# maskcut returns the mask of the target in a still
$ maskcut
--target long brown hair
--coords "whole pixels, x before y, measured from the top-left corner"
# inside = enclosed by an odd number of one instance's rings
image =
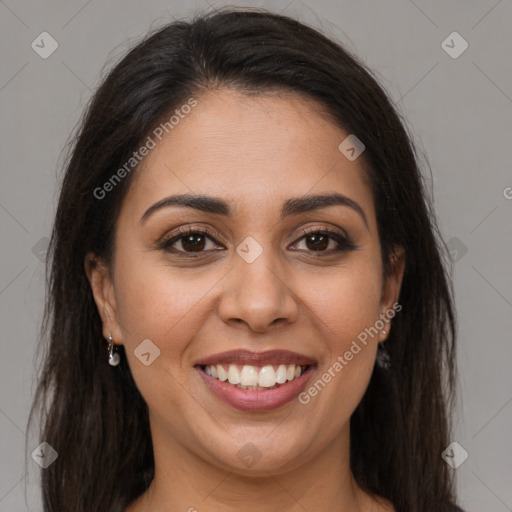
[[[136,169],[126,175],[103,200],[94,193],[122,166],[162,119],[193,95],[222,86],[251,91],[280,90],[304,94],[318,101],[336,124],[361,139],[367,147],[363,155],[375,203],[382,257],[386,274],[390,269],[390,256],[395,245],[404,247],[406,264],[399,301],[404,309],[393,319],[393,328],[386,343],[393,365],[388,371],[376,366],[366,393],[351,419],[351,468],[360,487],[389,499],[398,512],[439,512],[456,510],[451,473],[440,455],[449,443],[450,421],[456,375],[455,360],[456,324],[447,256],[424,185],[413,144],[395,108],[370,71],[338,43],[291,18],[261,10],[223,9],[196,17],[191,22],[177,21],[159,29],[127,53],[105,78],[89,104],[67,160],[49,251],[47,271],[48,293],[41,335],[42,367],[28,425],[39,412],[41,437],[59,453],[58,460],[41,474],[44,512],[120,512],[148,487],[155,473],[147,407],[122,356],[118,368],[108,366],[101,322],[84,269],[84,256],[91,252],[109,263],[112,257],[113,237],[120,206]]]

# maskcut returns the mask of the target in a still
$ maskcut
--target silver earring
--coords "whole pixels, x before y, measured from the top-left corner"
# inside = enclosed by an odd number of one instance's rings
[[[110,334],[108,338],[108,363],[112,366],[116,366],[119,364],[120,360],[120,355],[116,352],[111,334]]]
[[[385,370],[389,370],[391,367],[391,360],[390,355],[388,351],[384,345],[384,342],[380,342],[378,345],[378,349],[376,359],[376,365]]]

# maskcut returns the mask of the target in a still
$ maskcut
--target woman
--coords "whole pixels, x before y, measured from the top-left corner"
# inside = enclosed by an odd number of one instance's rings
[[[456,511],[452,475],[440,455],[450,442],[450,409],[455,378],[455,316],[443,245],[424,190],[412,143],[385,93],[360,62],[338,44],[293,19],[259,10],[223,10],[188,21],[171,23],[136,46],[113,69],[93,97],[73,147],[62,186],[50,248],[49,292],[43,332],[48,345],[31,416],[41,407],[41,436],[59,455],[41,476],[45,511],[321,511]]]

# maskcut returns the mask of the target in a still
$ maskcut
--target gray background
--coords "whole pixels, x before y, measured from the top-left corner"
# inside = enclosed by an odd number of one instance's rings
[[[453,250],[456,297],[460,328],[459,349],[460,386],[455,439],[470,455],[456,470],[461,505],[469,512],[501,512],[512,510],[511,464],[512,390],[511,384],[512,274],[510,270],[512,201],[511,143],[512,87],[512,5],[510,0],[468,1],[328,1],[306,2],[290,0],[236,5],[265,6],[309,23],[344,43],[375,70],[406,120],[421,153],[427,153],[433,175],[425,165],[425,176],[432,187],[435,207],[443,235]],[[27,434],[31,450],[41,442],[33,433],[26,434],[27,415],[34,386],[34,360],[37,331],[43,309],[44,281],[42,261],[55,207],[56,189],[65,144],[105,66],[110,66],[119,54],[143,36],[147,30],[209,6],[205,2],[116,0],[32,1],[0,0],[0,133],[1,149],[0,228],[2,244],[0,275],[1,346],[0,359],[0,512],[40,510],[36,465],[23,449]],[[41,32],[48,31],[60,46],[48,59],[42,59],[30,46]],[[456,59],[449,56],[440,44],[455,30],[470,44],[467,50]],[[460,42],[447,41],[457,51]]]

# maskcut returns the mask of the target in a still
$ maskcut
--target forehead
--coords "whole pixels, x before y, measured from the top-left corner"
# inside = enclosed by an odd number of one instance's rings
[[[218,90],[196,96],[197,105],[187,114],[183,114],[168,132],[163,132],[162,141],[152,135],[156,144],[144,158],[136,171],[122,209],[140,215],[152,204],[169,195],[191,193],[222,197],[231,204],[234,217],[257,212],[260,216],[276,208],[277,212],[286,198],[316,193],[338,192],[350,197],[363,206],[368,216],[373,217],[373,203],[362,160],[349,161],[337,148],[349,134],[332,123],[321,105],[313,100],[294,93],[275,92],[249,96],[233,90]]]

